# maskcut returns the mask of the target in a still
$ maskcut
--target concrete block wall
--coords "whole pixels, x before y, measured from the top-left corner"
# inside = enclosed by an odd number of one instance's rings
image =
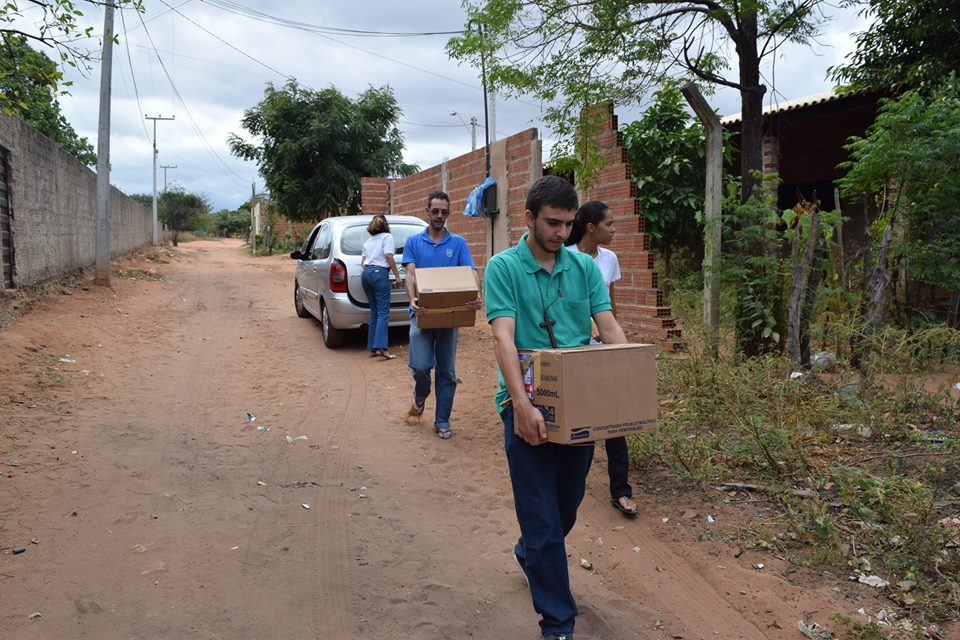
[[[71,271],[92,266],[96,257],[96,173],[65,152],[60,147],[19,118],[0,114],[0,145],[9,151],[9,176],[10,204],[13,215],[12,230],[15,261],[14,283],[17,287],[34,284]],[[110,256],[119,256],[152,243],[152,212],[115,188],[111,188],[110,203]]]
[[[529,129],[492,144],[491,150],[491,173],[498,181],[498,205],[501,211],[497,218],[468,218],[461,215],[467,196],[485,178],[485,150],[480,149],[447,161],[409,177],[394,179],[371,177],[362,179],[361,203],[364,213],[390,213],[425,217],[426,196],[432,191],[443,190],[450,194],[452,211],[447,227],[466,238],[478,267],[482,270],[494,247],[494,225],[502,225],[505,237],[497,243],[496,251],[516,244],[527,229],[524,216],[526,196],[531,184],[543,174],[537,129]],[[580,200],[599,199],[606,201],[616,218],[618,231],[612,248],[619,256],[623,278],[616,286],[619,321],[632,340],[655,343],[672,350],[676,348],[680,330],[668,307],[664,306],[645,223],[640,213],[634,186],[613,111],[609,108],[598,140],[608,164],[594,187]]]

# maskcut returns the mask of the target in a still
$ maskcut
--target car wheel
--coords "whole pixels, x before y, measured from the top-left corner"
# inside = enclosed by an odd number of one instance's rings
[[[335,348],[340,346],[344,343],[345,333],[343,330],[337,329],[332,326],[328,312],[325,305],[321,300],[320,306],[321,316],[322,333],[324,344],[329,348]]]
[[[310,317],[310,314],[304,305],[303,296],[298,284],[295,283],[294,300],[297,317],[306,318]]]

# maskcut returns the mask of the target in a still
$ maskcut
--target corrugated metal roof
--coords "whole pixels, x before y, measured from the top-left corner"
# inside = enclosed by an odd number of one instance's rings
[[[781,102],[763,108],[763,114],[764,116],[774,113],[781,113],[815,105],[834,101],[840,99],[857,95],[862,92],[851,91],[839,94],[833,91],[823,93]],[[721,124],[726,125],[739,123],[742,119],[742,113],[738,113],[722,117]]]

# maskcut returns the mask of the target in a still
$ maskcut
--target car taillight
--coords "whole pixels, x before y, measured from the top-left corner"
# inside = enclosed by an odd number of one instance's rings
[[[347,273],[345,265],[340,260],[335,260],[331,262],[329,277],[329,288],[332,293],[348,293],[347,280]]]

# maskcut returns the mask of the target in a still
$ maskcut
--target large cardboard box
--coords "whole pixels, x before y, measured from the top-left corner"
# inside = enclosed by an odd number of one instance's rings
[[[425,309],[424,314],[417,318],[417,326],[422,329],[429,329],[474,326],[476,319],[476,311],[465,306],[466,303],[477,299],[478,291],[474,270],[470,267],[437,267],[433,268],[417,268],[415,273],[417,304]]]
[[[656,428],[657,399],[656,346],[651,344],[600,345],[573,348],[520,351],[521,367],[527,394],[544,415],[549,441],[564,444],[582,443],[651,431]]]

